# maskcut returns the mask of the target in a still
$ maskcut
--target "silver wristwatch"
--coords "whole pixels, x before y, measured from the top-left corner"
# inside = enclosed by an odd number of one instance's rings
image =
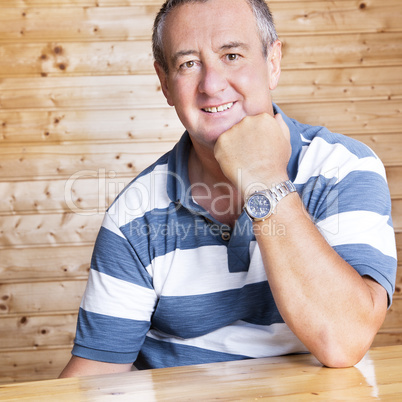
[[[273,213],[275,208],[279,201],[289,194],[296,191],[294,184],[289,180],[277,184],[269,189],[264,190],[255,192],[248,197],[245,203],[244,209],[250,218],[255,221],[262,221],[268,218]]]

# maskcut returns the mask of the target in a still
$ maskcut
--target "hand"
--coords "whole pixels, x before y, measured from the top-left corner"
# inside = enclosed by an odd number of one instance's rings
[[[269,188],[274,184],[287,180],[287,165],[291,155],[290,132],[280,113],[273,117],[265,113],[254,116],[248,116],[220,136],[215,144],[214,153],[223,173],[245,198],[254,191]]]

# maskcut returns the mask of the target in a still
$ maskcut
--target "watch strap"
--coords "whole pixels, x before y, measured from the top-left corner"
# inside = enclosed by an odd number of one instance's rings
[[[291,193],[296,191],[296,189],[294,185],[291,180],[287,180],[285,181],[280,183],[272,187],[268,190],[269,194],[277,203],[286,196]]]

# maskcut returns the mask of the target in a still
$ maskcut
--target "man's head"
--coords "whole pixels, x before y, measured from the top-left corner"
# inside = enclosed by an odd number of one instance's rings
[[[156,57],[162,57],[161,61],[155,60],[155,68],[161,83],[161,87],[169,105],[174,106],[179,118],[195,143],[211,151],[218,137],[245,117],[266,113],[273,115],[272,101],[270,91],[276,88],[280,75],[281,43],[269,34],[266,41],[261,39],[261,33],[254,9],[250,5],[250,0],[199,0],[187,1],[170,0],[168,4],[176,4],[164,17],[163,24],[159,26],[163,34],[160,38],[160,52],[156,51]],[[258,2],[266,7],[263,1]]]
[[[213,0],[166,0],[155,19],[152,38],[153,54],[155,61],[168,73],[168,64],[165,57],[163,45],[163,31],[165,24],[166,18],[172,10],[181,5],[188,3],[205,3]],[[265,57],[267,56],[267,50],[278,38],[272,15],[268,6],[264,0],[245,0],[251,8],[255,18],[258,31],[262,45],[262,51]]]

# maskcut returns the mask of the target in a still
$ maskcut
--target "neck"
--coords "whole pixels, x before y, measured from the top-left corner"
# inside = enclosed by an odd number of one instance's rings
[[[213,154],[213,150],[208,149],[197,143],[193,142],[189,157],[188,169],[190,182],[192,187],[192,195],[196,202],[211,214],[210,215],[222,223],[227,224],[233,227],[236,220],[241,212],[243,202],[236,188],[231,184],[223,173]]]
[[[192,142],[193,145],[190,152],[189,159],[189,175],[191,184],[194,185],[201,183],[211,186],[221,183],[225,183],[231,186],[230,182],[228,180],[224,175],[219,164],[214,157],[213,150],[206,149],[205,147],[201,146],[195,142]]]

